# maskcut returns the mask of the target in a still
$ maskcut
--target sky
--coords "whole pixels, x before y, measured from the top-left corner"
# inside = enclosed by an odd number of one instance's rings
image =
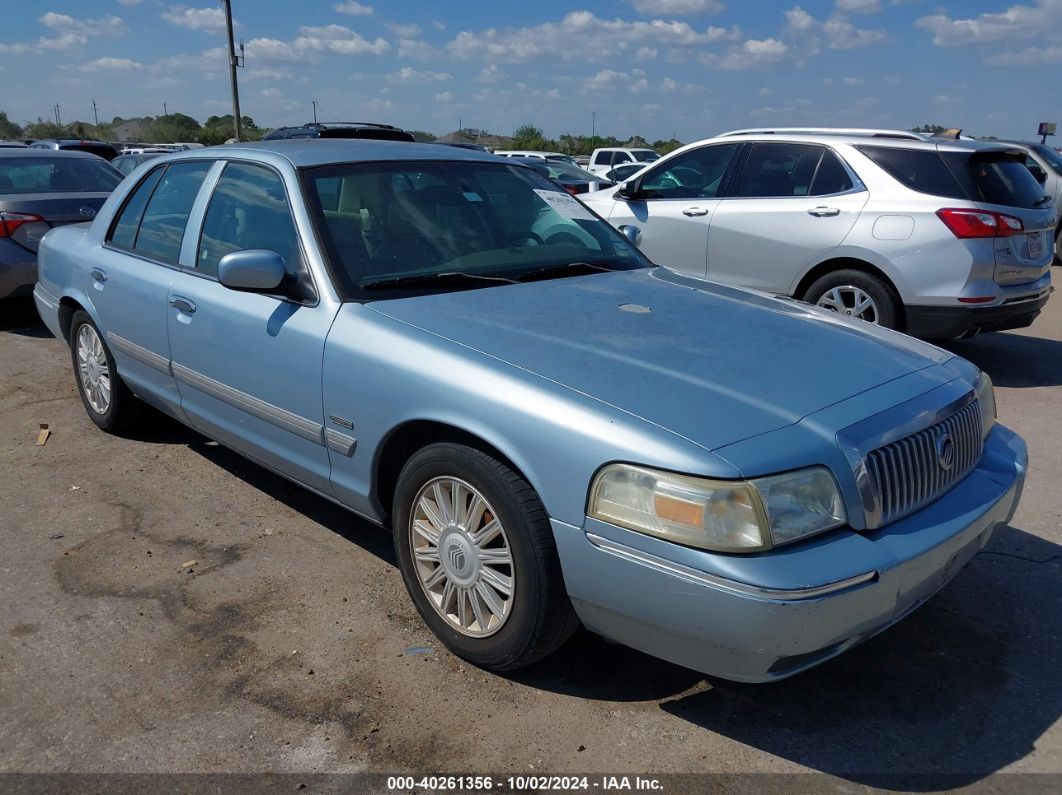
[[[734,128],[770,125],[908,127],[928,122],[960,127],[975,135],[1032,136],[1039,121],[1061,121],[1062,0],[942,0],[577,0],[573,2],[437,0],[232,0],[237,38],[245,43],[246,65],[239,72],[242,111],[264,127],[310,121],[315,99],[320,120],[377,121],[443,134],[464,125],[506,135],[527,122],[553,136],[569,133],[697,140]],[[231,112],[222,6],[217,0],[46,0],[23,4],[9,1],[0,26],[0,108],[17,122],[51,118],[58,102],[63,121],[92,121],[92,98],[102,120],[180,111],[199,119]]]

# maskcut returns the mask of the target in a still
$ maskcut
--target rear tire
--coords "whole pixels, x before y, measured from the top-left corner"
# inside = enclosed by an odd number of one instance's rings
[[[863,271],[852,269],[841,269],[822,276],[809,287],[802,299],[808,303],[851,317],[894,329],[901,329],[901,315],[900,302],[892,288],[880,279]]]
[[[132,428],[139,416],[139,402],[120,378],[112,354],[103,340],[103,336],[89,314],[83,310],[78,310],[72,315],[69,341],[75,378],[80,396],[89,418],[101,429],[110,433],[119,433]]]
[[[393,529],[397,558],[407,590],[425,623],[449,650],[479,667],[500,671],[528,666],[552,653],[571,635],[578,623],[564,585],[551,525],[537,494],[519,474],[484,452],[456,443],[437,443],[420,450],[407,462],[400,475],[394,500]]]
[[[1055,233],[1054,256],[1054,265],[1062,265],[1062,222],[1060,222]]]

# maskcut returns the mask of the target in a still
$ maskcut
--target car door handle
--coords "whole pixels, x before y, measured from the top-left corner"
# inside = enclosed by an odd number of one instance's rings
[[[90,273],[93,279],[97,282],[102,283],[106,282],[108,277],[105,271],[99,268],[93,268]]]
[[[172,296],[169,301],[169,304],[180,311],[187,314],[194,314],[196,311],[196,305],[189,299],[179,296]]]
[[[691,207],[682,211],[682,214],[688,217],[698,217],[707,215],[709,211],[708,209],[697,207]]]
[[[840,212],[839,208],[835,208],[820,206],[807,211],[809,215],[817,217],[831,217],[838,216]]]

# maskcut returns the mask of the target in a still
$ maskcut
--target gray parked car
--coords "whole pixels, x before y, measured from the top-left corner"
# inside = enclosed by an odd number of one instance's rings
[[[1041,185],[1044,192],[1054,200],[1056,215],[1056,223],[1054,241],[1055,261],[1062,261],[1062,154],[1057,149],[1041,143],[1017,141],[1007,141],[1007,145],[1023,151],[1026,155],[1026,166]]]
[[[737,133],[688,145],[666,156],[618,188],[587,194],[582,200],[622,230],[655,262],[689,274],[801,299],[838,312],[935,340],[1030,325],[1049,298],[1056,218],[1051,199],[1024,166],[1026,153],[1004,145],[965,141],[928,141],[876,133],[870,134]]]
[[[121,181],[123,175],[95,155],[72,151],[46,151],[30,148],[0,149],[0,298],[29,295],[36,280],[38,246],[44,234],[53,227],[92,220],[111,192]]]
[[[136,418],[137,397],[330,500],[393,530],[398,567],[420,615],[448,648],[483,667],[510,671],[555,650],[579,620],[594,632],[680,664],[734,679],[780,679],[835,656],[900,620],[947,583],[1013,515],[1022,490],[1028,456],[1022,439],[996,422],[992,382],[967,361],[910,337],[816,309],[653,267],[628,241],[555,183],[514,161],[462,149],[387,141],[286,141],[209,148],[152,160],[122,183],[89,229],[56,229],[44,238],[35,303],[48,328],[71,346],[73,376],[90,419],[111,432]]]

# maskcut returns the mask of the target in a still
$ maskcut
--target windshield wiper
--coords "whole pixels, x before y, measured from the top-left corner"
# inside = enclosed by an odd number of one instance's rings
[[[412,274],[379,280],[361,285],[363,289],[369,290],[413,287],[426,284],[449,283],[478,282],[485,281],[489,282],[513,284],[520,283],[516,280],[506,277],[464,272],[442,272],[439,273]]]
[[[519,275],[520,282],[544,278],[555,275],[559,275],[569,271],[579,270],[608,271],[612,271],[617,269],[600,264],[583,261],[560,263],[525,272]]]

